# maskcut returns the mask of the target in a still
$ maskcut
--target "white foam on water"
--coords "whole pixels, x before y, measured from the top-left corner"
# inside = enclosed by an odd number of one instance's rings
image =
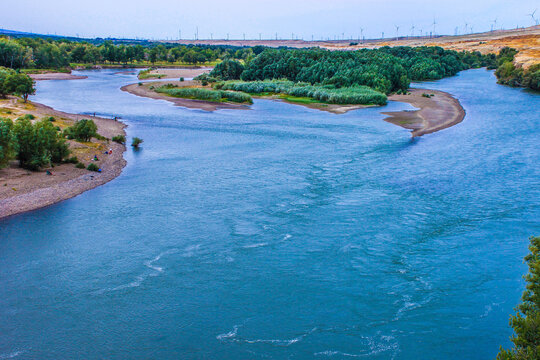
[[[164,272],[164,268],[160,266],[153,264],[160,260],[164,256],[169,254],[176,253],[179,249],[170,249],[161,253],[152,259],[142,262],[145,266],[155,272],[142,274],[136,276],[135,280],[134,280],[127,284],[120,285],[116,287],[98,291],[99,294],[106,292],[116,291],[125,289],[138,287],[150,276],[154,277]]]
[[[253,243],[255,244],[250,244],[243,246],[242,247],[242,248],[247,249],[257,248],[266,246],[270,245],[267,243]]]
[[[297,343],[303,339],[308,335],[312,333],[318,329],[314,328],[309,331],[291,339],[251,339],[237,338],[239,325],[235,325],[231,331],[227,333],[218,335],[216,338],[221,341],[230,341],[240,343],[254,344],[258,343],[269,344],[279,346],[284,346],[286,347]]]
[[[285,241],[293,237],[292,236],[291,234],[287,234],[283,237],[283,241]]]
[[[218,335],[216,338],[217,339],[221,341],[224,341],[222,340],[233,338],[237,336],[239,326],[238,325],[234,325],[232,330],[230,332]]]
[[[200,250],[201,244],[197,244],[195,245],[191,245],[185,248],[184,251],[183,256],[186,257],[193,257],[197,251],[198,252]]]
[[[26,351],[13,351],[13,352],[5,354],[0,354],[0,359],[11,359],[17,357]]]
[[[326,351],[314,353],[314,356],[325,356],[330,357],[335,356],[354,357],[362,357],[367,355],[353,354],[347,353],[339,351],[328,350]]]

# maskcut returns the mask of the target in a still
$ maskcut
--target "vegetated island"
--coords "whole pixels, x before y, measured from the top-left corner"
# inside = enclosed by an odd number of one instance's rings
[[[409,91],[410,81],[435,80],[454,75],[463,70],[492,64],[497,59],[491,56],[453,51],[435,47],[392,47],[351,52],[335,52],[318,49],[265,49],[247,63],[229,58],[218,64],[211,72],[201,74],[192,81],[141,83],[127,86],[122,89],[138,95],[173,101],[178,105],[213,110],[223,108],[246,108],[252,101],[252,97],[276,99],[336,113],[341,113],[365,107],[385,105],[389,99],[408,103],[421,108],[417,112],[393,114],[388,121],[413,131],[413,136],[419,136],[443,129],[463,121],[464,110],[456,99],[447,93],[425,90],[436,97],[423,96],[415,90]]]
[[[119,175],[126,163],[123,157],[125,149],[125,125],[117,120],[71,114],[61,112],[44,105],[23,100],[34,91],[32,80],[23,74],[16,74],[12,70],[0,68],[0,83],[9,84],[9,78],[15,76],[21,79],[27,78],[27,93],[21,94],[16,91],[9,91],[10,87],[0,87],[4,91],[0,95],[0,219],[16,214],[44,207],[70,198],[110,181]],[[12,95],[21,95],[21,98]]]

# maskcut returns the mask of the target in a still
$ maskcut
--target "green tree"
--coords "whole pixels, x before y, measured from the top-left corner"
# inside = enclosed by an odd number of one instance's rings
[[[540,237],[531,237],[529,247],[530,253],[524,258],[529,268],[529,273],[525,276],[526,284],[526,289],[522,297],[522,303],[516,308],[517,314],[510,319],[510,325],[514,328],[515,336],[510,337],[515,347],[509,351],[501,348],[496,360],[535,360],[540,359]]]
[[[238,61],[230,59],[226,59],[217,65],[212,71],[210,75],[214,77],[218,78],[222,80],[235,80],[240,79],[241,74],[244,70],[244,66]]]
[[[70,139],[75,139],[79,141],[90,141],[92,137],[97,137],[97,126],[93,120],[84,119],[76,122],[73,126],[69,127],[64,130],[64,134]]]
[[[0,118],[0,168],[5,167],[8,163],[13,157],[14,153],[14,142],[12,130],[13,126],[13,122],[9,119],[5,118]]]
[[[20,73],[13,73],[8,76],[4,82],[4,85],[8,93],[12,93],[23,97],[25,103],[27,100],[29,95],[34,94],[35,92],[34,82],[28,75]]]

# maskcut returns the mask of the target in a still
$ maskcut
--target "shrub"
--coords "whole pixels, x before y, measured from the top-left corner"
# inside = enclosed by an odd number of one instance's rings
[[[12,132],[13,127],[13,123],[10,119],[4,118],[0,118],[0,168],[5,167],[8,163],[15,155],[14,148],[14,136]]]
[[[225,80],[231,80],[240,79],[241,74],[244,70],[244,67],[239,61],[230,59],[226,59],[220,63],[214,68],[210,74],[210,76],[218,79]]]
[[[337,104],[371,104],[382,105],[386,104],[387,99],[385,95],[366,86],[357,86],[337,88],[332,85],[312,85],[305,83],[296,83],[286,80],[272,80],[270,81],[254,81],[250,82],[234,81],[220,83],[216,84],[216,87],[226,90],[242,91],[247,93],[258,94],[284,94],[299,97],[305,97],[322,102]]]
[[[16,119],[17,120],[34,120],[35,118],[35,116],[31,114],[26,114]]]
[[[180,77],[179,81],[182,82],[184,82],[184,77]]]
[[[23,119],[17,121],[13,127],[13,132],[15,140],[15,146],[20,166],[30,170],[37,170],[46,165],[56,162],[60,162],[69,155],[69,149],[64,139],[61,138],[53,125],[48,121],[40,121],[34,124],[27,119]]]
[[[126,139],[124,135],[117,135],[112,137],[112,141],[116,142],[120,144],[124,144],[126,143]]]
[[[83,163],[79,162],[78,162],[75,167],[79,169],[84,169],[85,167],[85,165]]]
[[[95,172],[99,171],[99,167],[94,163],[90,163],[87,168],[87,170],[91,171],[95,171]]]
[[[249,103],[254,103],[250,95],[240,92],[227,91],[211,89],[195,88],[178,88],[172,89],[162,86],[155,91],[175,97],[193,99],[216,102],[226,102]]]
[[[71,163],[75,164],[79,163],[78,158],[75,156],[65,159],[66,164],[67,163]]]
[[[54,117],[50,116],[51,117],[44,117],[43,120],[47,121],[54,122],[56,121]]]
[[[85,119],[78,121],[72,126],[65,129],[64,132],[65,136],[69,139],[75,139],[79,141],[90,141],[92,137],[97,137],[97,126],[93,120]]]
[[[510,319],[510,325],[514,328],[515,336],[510,337],[515,347],[510,350],[505,350],[501,348],[496,360],[531,360],[540,358],[540,237],[531,237],[529,247],[530,253],[525,258],[529,268],[529,272],[525,277],[526,284],[526,289],[522,296],[522,303],[516,308],[517,314]]]
[[[132,140],[132,142],[131,146],[135,148],[138,148],[140,144],[144,142],[144,140],[140,138],[136,137],[135,136]]]

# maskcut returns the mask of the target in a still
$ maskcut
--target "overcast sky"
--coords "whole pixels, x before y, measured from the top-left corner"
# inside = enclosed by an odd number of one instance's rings
[[[540,0],[355,0],[206,0],[202,1],[164,0],[94,0],[90,1],[56,0],[41,1],[33,0],[4,1],[0,15],[0,28],[49,34],[76,35],[83,37],[113,37],[169,39],[178,38],[180,30],[183,38],[193,39],[198,26],[199,38],[233,38],[241,39],[246,33],[246,38],[273,38],[291,38],[292,34],[306,40],[338,37],[358,38],[362,27],[365,38],[380,37],[383,31],[387,37],[396,35],[396,24],[400,35],[411,34],[413,24],[415,35],[432,31],[434,18],[437,23],[435,29],[436,34],[454,34],[457,30],[460,35],[465,31],[465,23],[472,24],[474,32],[490,30],[493,20],[497,19],[497,27],[511,28],[533,25],[533,20],[527,15],[538,7]],[[539,10],[535,17],[540,18]]]

